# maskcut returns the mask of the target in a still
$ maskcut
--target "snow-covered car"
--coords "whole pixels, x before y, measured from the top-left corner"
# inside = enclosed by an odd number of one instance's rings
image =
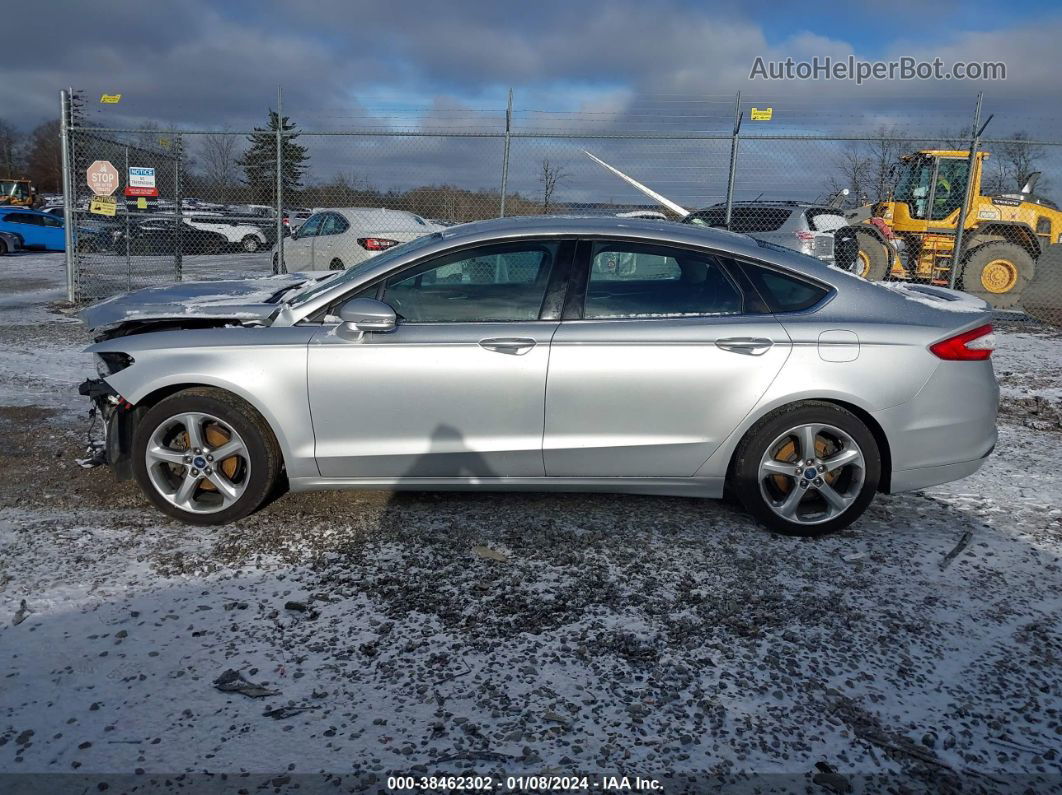
[[[185,222],[190,226],[203,231],[212,232],[222,236],[228,244],[239,247],[244,252],[253,253],[266,246],[268,241],[265,234],[260,227],[235,219],[230,219],[220,215],[211,215],[197,214],[186,217]]]
[[[289,270],[344,270],[396,245],[410,241],[444,228],[410,212],[380,208],[324,208],[318,210],[299,226],[284,243],[285,264]],[[278,252],[275,246],[271,257],[275,268],[278,263]]]

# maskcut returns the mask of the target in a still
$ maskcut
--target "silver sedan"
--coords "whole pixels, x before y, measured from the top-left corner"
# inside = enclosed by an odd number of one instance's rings
[[[194,283],[139,291],[88,308],[82,318],[100,336],[92,347],[101,376],[82,385],[107,420],[106,460],[121,477],[134,477],[159,510],[193,524],[220,524],[247,516],[281,488],[458,489],[597,491],[718,498],[733,493],[765,526],[782,532],[815,536],[847,526],[861,515],[876,493],[916,489],[961,478],[977,470],[995,445],[998,390],[990,358],[993,345],[987,305],[964,294],[931,286],[873,284],[799,254],[729,232],[647,220],[542,217],[481,222],[445,229],[391,249],[342,273],[296,275],[242,282]]]

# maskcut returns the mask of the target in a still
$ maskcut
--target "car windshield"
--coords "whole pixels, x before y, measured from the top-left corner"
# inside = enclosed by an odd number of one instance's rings
[[[313,282],[308,284],[300,291],[286,301],[291,306],[298,306],[315,297],[325,291],[357,279],[367,271],[380,265],[399,258],[437,241],[441,237],[440,233],[436,232],[393,247],[381,253],[345,270],[337,278],[327,279],[322,282]]]

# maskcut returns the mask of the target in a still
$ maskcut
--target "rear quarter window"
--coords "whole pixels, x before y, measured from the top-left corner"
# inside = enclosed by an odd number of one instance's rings
[[[820,285],[809,282],[793,275],[748,263],[741,263],[741,267],[762,297],[772,313],[787,313],[803,311],[816,305],[828,295],[829,290]]]

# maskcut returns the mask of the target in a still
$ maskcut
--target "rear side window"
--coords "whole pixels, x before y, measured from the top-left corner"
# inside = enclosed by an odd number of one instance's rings
[[[793,211],[788,208],[766,207],[732,207],[730,230],[737,233],[775,232],[782,227],[790,217]],[[694,213],[684,222],[693,224],[714,227],[725,227],[725,208],[713,208]]]
[[[740,313],[743,308],[743,296],[716,259],[709,254],[681,249],[623,242],[619,243],[596,243],[593,250],[583,312],[583,319],[612,319],[678,317],[693,315],[723,315]]]
[[[819,303],[828,293],[827,289],[799,278],[770,269],[741,262],[741,267],[764,299],[772,313],[781,313],[796,312],[808,309]]]

